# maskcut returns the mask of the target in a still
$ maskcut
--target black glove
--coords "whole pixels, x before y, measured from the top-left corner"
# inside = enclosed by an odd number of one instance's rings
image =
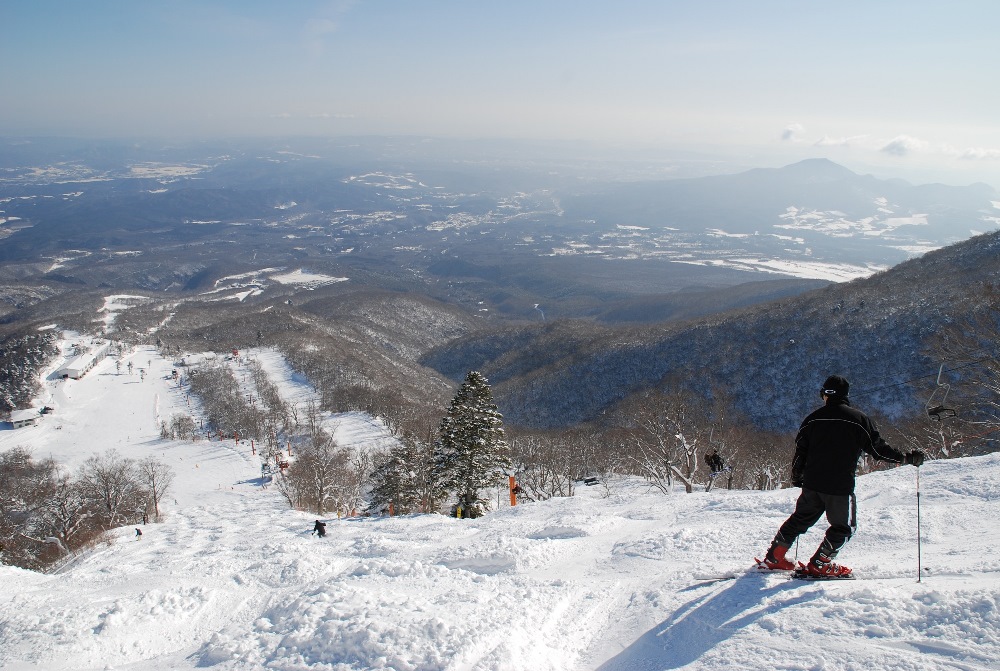
[[[793,473],[791,479],[791,483],[793,487],[797,487],[801,488],[803,485],[803,475],[800,473]]]
[[[925,453],[920,450],[915,450],[904,456],[903,464],[910,464],[919,467],[925,462]]]

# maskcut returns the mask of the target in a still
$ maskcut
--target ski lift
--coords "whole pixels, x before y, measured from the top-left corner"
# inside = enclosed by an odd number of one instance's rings
[[[958,414],[956,409],[945,405],[950,388],[949,384],[940,382],[944,364],[943,363],[939,369],[937,380],[937,386],[926,403],[926,411],[931,420],[938,421],[942,421],[949,418],[954,417]],[[942,392],[939,400],[935,404],[935,399],[939,392]]]

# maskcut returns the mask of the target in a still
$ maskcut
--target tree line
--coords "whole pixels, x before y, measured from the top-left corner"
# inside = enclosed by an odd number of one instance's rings
[[[39,570],[100,540],[106,531],[119,526],[161,519],[160,504],[170,488],[175,476],[169,467],[152,457],[137,460],[126,458],[114,450],[91,456],[73,474],[51,459],[35,460],[29,450],[19,446],[0,454],[0,559],[5,564]]]
[[[38,375],[41,368],[55,355],[57,335],[55,331],[50,330],[32,334],[8,336],[0,345],[0,416],[26,405],[38,392]]]
[[[786,483],[791,450],[775,450],[781,442],[793,443],[790,437],[756,431],[740,418],[727,419],[723,399],[710,409],[685,392],[657,391],[624,402],[600,424],[566,430],[532,431],[505,428],[486,377],[474,370],[467,375],[436,427],[421,435],[406,431],[389,450],[360,458],[340,446],[314,421],[308,422],[307,439],[299,445],[296,459],[277,482],[290,505],[323,514],[329,511],[405,514],[423,512],[448,512],[474,518],[491,508],[491,493],[514,477],[516,495],[523,503],[574,495],[580,482],[607,486],[614,476],[643,477],[654,488],[667,493],[677,486],[688,492],[711,488],[721,474],[727,488],[775,489]],[[708,451],[722,455],[727,465],[722,473],[711,473],[704,462]]]
[[[325,424],[318,402],[309,403],[289,442],[294,448],[294,459],[273,478],[274,485],[291,507],[321,514],[405,514],[415,512],[440,512],[450,496],[454,495],[457,508],[465,518],[478,516],[488,508],[486,492],[506,479],[510,464],[501,418],[493,402],[487,380],[473,371],[459,390],[440,426],[437,440],[425,441],[408,432],[402,435],[395,445],[385,453],[371,453],[342,446],[334,439],[331,428]]]

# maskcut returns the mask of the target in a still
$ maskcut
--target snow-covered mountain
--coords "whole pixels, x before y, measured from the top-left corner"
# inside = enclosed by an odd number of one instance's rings
[[[599,225],[617,225],[645,231],[644,236],[659,242],[662,258],[699,264],[841,281],[871,274],[919,254],[995,229],[1000,221],[1000,196],[987,184],[953,187],[938,184],[913,185],[901,180],[884,180],[856,173],[826,159],[810,159],[780,168],[756,169],[730,175],[612,185],[563,198],[566,219],[589,217]],[[714,258],[703,251],[714,248]],[[695,245],[691,236],[702,236]]]
[[[177,478],[165,501],[166,521],[144,526],[140,541],[132,527],[115,530],[106,541],[45,575],[0,565],[0,667],[9,671],[115,669],[435,670],[836,669],[911,670],[992,669],[1000,654],[1000,455],[928,463],[919,470],[922,570],[918,582],[917,469],[902,467],[859,478],[857,534],[839,558],[859,574],[855,582],[804,583],[773,574],[715,580],[749,565],[791,510],[797,490],[657,494],[633,479],[578,489],[576,497],[499,509],[475,521],[426,514],[392,518],[331,518],[323,540],[309,534],[314,516],[289,509],[273,487],[262,487],[259,462],[246,443],[161,440],[158,420],[180,411],[198,415],[198,405],[170,376],[173,363],[142,347],[126,357],[147,375],[120,373],[108,358],[80,380],[46,379],[38,403],[56,408],[35,427],[0,430],[0,451],[22,445],[74,467],[93,453],[113,447],[127,457],[155,456],[173,468]],[[341,443],[368,450],[391,441],[377,421],[355,412],[327,418]],[[290,402],[305,403],[313,392],[271,351],[253,353]],[[797,555],[804,560],[821,538],[822,524],[803,538]]]

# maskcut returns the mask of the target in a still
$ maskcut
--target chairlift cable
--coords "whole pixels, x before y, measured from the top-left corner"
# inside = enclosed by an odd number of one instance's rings
[[[934,373],[923,375],[899,382],[882,386],[872,389],[865,389],[857,393],[852,394],[852,396],[861,396],[908,384],[932,377],[939,379],[942,373],[947,373],[959,370],[982,362],[990,359],[994,357],[984,357],[979,359],[967,362],[949,369],[939,369],[939,373]]]

